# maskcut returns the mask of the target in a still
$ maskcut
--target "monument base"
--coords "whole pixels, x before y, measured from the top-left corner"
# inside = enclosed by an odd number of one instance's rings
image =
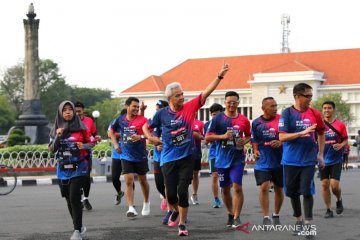
[[[45,115],[41,114],[41,105],[40,100],[36,99],[37,100],[25,100],[23,104],[23,114],[19,116],[18,120],[15,121],[15,126],[24,130],[25,134],[31,138],[30,144],[40,144],[49,143],[49,136],[50,130],[47,126],[49,122],[48,121]]]

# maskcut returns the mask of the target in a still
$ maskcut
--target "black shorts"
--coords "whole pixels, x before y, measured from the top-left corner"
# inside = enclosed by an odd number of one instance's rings
[[[164,181],[166,185],[173,184],[178,185],[180,181],[185,181],[189,184],[191,183],[193,174],[194,163],[193,156],[190,155],[182,159],[165,163],[162,167],[163,177],[164,175]]]
[[[148,165],[148,161],[136,162],[134,162],[122,159],[121,161],[122,169],[122,173],[125,174],[131,173],[135,173],[139,175],[145,175],[149,170]]]
[[[209,162],[210,166],[209,164],[210,169],[210,173],[218,172],[217,171],[217,169],[215,167],[215,157],[213,160],[212,158]]]
[[[305,166],[304,167],[298,166],[284,165],[284,189],[286,196],[291,197],[297,197],[300,195],[308,196],[316,194],[315,193],[314,177],[315,171],[315,165]]]
[[[342,163],[341,162],[336,164],[328,166],[325,166],[324,169],[320,169],[319,171],[319,175],[321,180],[328,179],[334,179],[340,181],[342,167]]]
[[[283,171],[282,167],[281,167],[268,171],[258,170],[254,170],[256,182],[257,186],[259,186],[263,183],[268,181],[272,181],[276,186],[282,188],[283,186]]]
[[[153,172],[154,174],[158,174],[162,172],[161,171],[160,162],[158,162],[154,161],[153,164],[153,168],[154,168]]]
[[[201,159],[195,159],[194,162],[194,166],[193,171],[200,171],[201,169]]]

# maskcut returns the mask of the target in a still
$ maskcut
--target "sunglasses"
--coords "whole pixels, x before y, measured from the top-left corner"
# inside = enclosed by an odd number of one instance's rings
[[[302,96],[308,99],[312,99],[313,95],[311,94],[307,95],[299,93],[299,94],[297,95]]]

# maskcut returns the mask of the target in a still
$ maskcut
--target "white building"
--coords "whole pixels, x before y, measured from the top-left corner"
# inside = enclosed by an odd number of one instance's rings
[[[224,60],[230,65],[230,70],[218,87],[211,95],[198,114],[199,119],[205,121],[209,120],[209,107],[214,103],[223,104],[225,92],[232,90],[238,92],[240,96],[239,110],[251,120],[262,114],[261,102],[264,97],[273,96],[280,107],[290,106],[294,101],[292,91],[294,85],[301,82],[309,84],[313,87],[314,101],[321,95],[331,93],[341,93],[343,100],[350,104],[352,113],[355,117],[355,121],[347,128],[349,136],[355,136],[360,128],[360,49],[347,49],[343,50],[336,50],[258,55],[195,59],[190,59],[184,62],[159,76],[150,76],[122,92],[120,98],[126,98],[132,95],[144,101],[147,106],[146,117],[151,117],[155,112],[155,104],[160,99],[166,100],[164,93],[166,85],[172,82],[181,82],[184,92],[185,98],[189,99],[199,94],[217,75]]]

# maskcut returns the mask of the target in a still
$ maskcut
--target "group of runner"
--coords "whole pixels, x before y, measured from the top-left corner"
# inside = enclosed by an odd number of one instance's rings
[[[255,160],[255,179],[260,191],[259,196],[260,204],[263,214],[263,226],[280,225],[280,211],[285,195],[290,198],[297,226],[295,236],[304,225],[310,224],[312,219],[315,166],[319,168],[324,201],[326,206],[325,218],[332,218],[330,187],[336,198],[336,213],[341,214],[343,210],[340,185],[340,179],[344,150],[347,143],[346,127],[341,121],[335,118],[335,103],[328,101],[323,103],[324,119],[317,110],[310,107],[312,96],[312,87],[304,83],[296,84],[293,89],[294,105],[283,110],[281,116],[277,114],[277,104],[275,98],[265,97],[262,102],[263,114],[251,123],[246,117],[238,112],[239,96],[236,92],[230,91],[225,94],[224,109],[220,104],[214,104],[210,107],[211,121],[205,124],[195,120],[196,112],[204,105],[207,98],[216,88],[230,69],[225,63],[218,75],[201,94],[185,103],[182,89],[180,83],[172,83],[166,86],[165,95],[169,102],[161,100],[156,104],[158,110],[150,120],[144,117],[145,106],[135,97],[129,97],[125,103],[126,109],[109,124],[108,133],[113,145],[112,179],[116,191],[115,204],[119,204],[125,194],[128,204],[127,217],[132,218],[138,215],[134,205],[134,174],[137,174],[144,199],[141,214],[145,216],[150,215],[149,185],[145,174],[149,171],[146,145],[147,141],[154,144],[154,171],[156,187],[162,197],[161,208],[168,211],[161,222],[171,227],[178,226],[178,236],[187,236],[189,233],[186,225],[189,205],[189,185],[192,184],[192,193],[190,199],[193,204],[198,204],[197,192],[199,171],[201,167],[201,140],[209,145],[209,162],[212,175],[212,190],[214,197],[214,208],[221,207],[217,182],[220,184],[222,199],[228,214],[226,226],[236,228],[241,224],[240,216],[244,200],[242,185],[243,172],[245,164],[245,144],[252,144]],[[57,153],[57,159],[64,162],[65,168],[58,164],[58,175],[63,196],[67,199],[69,209],[74,225],[74,233],[71,239],[81,239],[84,232],[80,211],[81,189],[74,179],[83,179],[83,185],[89,175],[88,164],[91,160],[90,145],[96,143],[96,132],[91,139],[90,131],[84,131],[84,124],[76,119],[75,115],[69,120],[65,119],[64,110],[75,112],[75,106],[68,100],[59,106],[57,121],[51,135],[50,149]],[[72,148],[61,150],[61,140],[65,135],[67,142],[74,142],[80,152],[77,159],[73,158]],[[274,208],[271,216],[269,208],[269,188],[274,184]],[[83,206],[90,211],[88,194],[84,184]],[[119,178],[122,172],[125,180],[125,193],[121,189]],[[88,132],[83,134],[77,134],[77,139],[71,135],[75,132]],[[303,217],[301,206],[300,195],[303,195]],[[63,130],[72,134],[63,135]],[[80,169],[81,164],[86,167]]]

